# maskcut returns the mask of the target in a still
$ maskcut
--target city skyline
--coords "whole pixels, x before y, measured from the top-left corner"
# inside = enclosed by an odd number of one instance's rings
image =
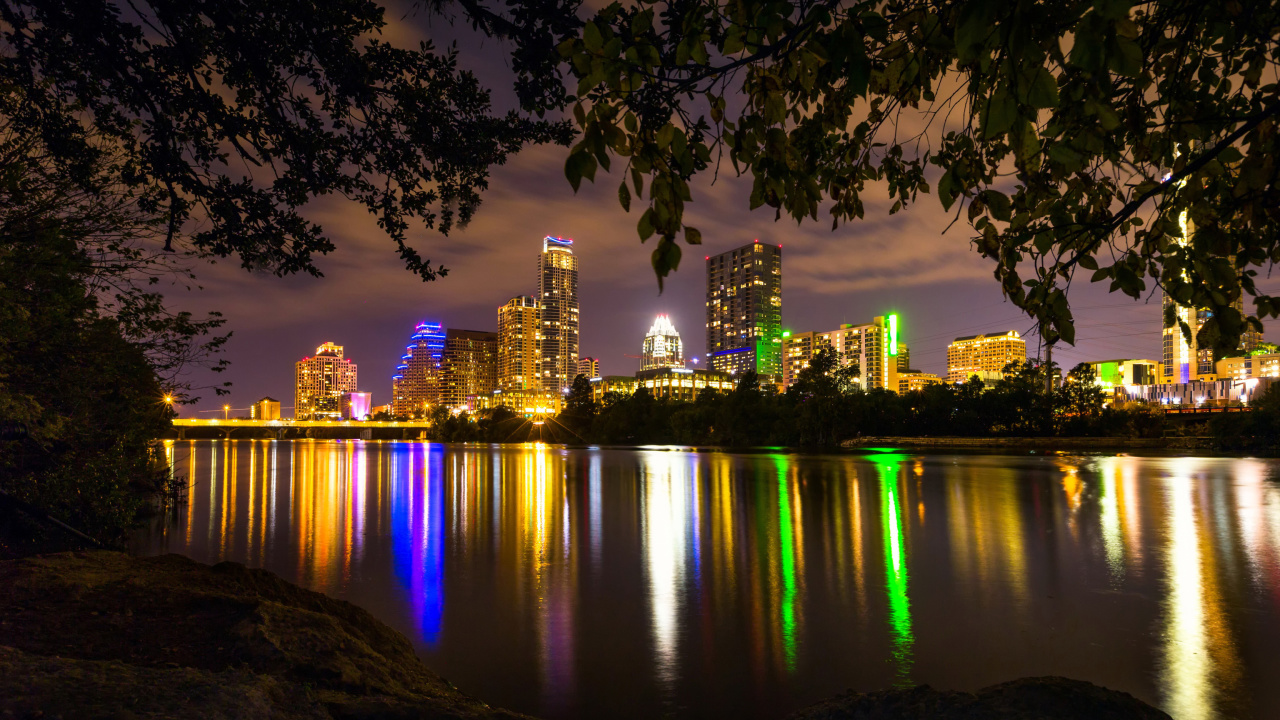
[[[287,314],[276,323],[261,325],[264,315],[247,313],[231,319],[237,334],[230,347],[232,394],[224,399],[203,392],[202,403],[184,407],[186,416],[213,416],[227,402],[247,416],[249,404],[264,395],[291,399],[283,374],[266,359],[274,356],[287,365],[325,338],[347,345],[347,354],[382,377],[392,358],[403,352],[404,328],[434,317],[447,327],[494,328],[497,298],[530,292],[528,271],[512,273],[511,281],[483,283],[483,268],[463,268],[435,283],[423,284],[386,267],[388,284],[452,303],[421,303],[442,309],[438,312],[416,312],[397,305],[400,293],[372,294],[344,304],[355,311],[338,325]],[[827,243],[799,242],[785,237],[788,257],[782,328],[799,332],[865,321],[896,309],[906,324],[901,340],[912,347],[914,369],[946,377],[946,346],[958,336],[1015,329],[1028,338],[1028,356],[1036,356],[1038,339],[1031,321],[999,297],[998,289],[985,282],[965,281],[926,287],[908,284],[895,292],[879,290],[828,297],[816,291],[812,270],[814,253],[835,250]],[[599,358],[602,374],[630,374],[639,369],[636,344],[657,314],[667,314],[678,327],[691,328],[693,343],[686,342],[685,358],[703,357],[705,273],[687,260],[682,270],[668,278],[665,292],[659,296],[650,276],[634,273],[619,281],[617,253],[630,246],[618,234],[579,242],[575,251],[589,255],[592,268],[599,267],[604,281],[585,275],[579,295],[583,312],[580,355]],[[1076,296],[1080,345],[1055,347],[1055,360],[1066,369],[1078,362],[1120,357],[1159,358],[1158,295],[1145,305],[1108,295],[1097,286],[1085,286]],[[239,298],[243,285],[253,285],[257,294],[288,296],[282,287],[306,282],[299,279],[257,278],[236,273],[227,275]],[[506,248],[525,269],[540,236],[531,232]],[[371,386],[375,406],[389,403],[389,387]],[[737,241],[719,245],[728,251],[740,245]],[[343,285],[349,293],[353,277],[347,276]],[[403,323],[390,321],[414,313]]]

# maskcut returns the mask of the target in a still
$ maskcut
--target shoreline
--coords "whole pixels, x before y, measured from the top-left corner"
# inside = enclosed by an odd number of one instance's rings
[[[1025,450],[1113,452],[1174,450],[1213,451],[1214,437],[1200,437],[1124,438],[1116,437],[973,437],[951,436],[923,437],[873,436],[842,441],[841,447],[848,450],[892,448],[924,449]]]

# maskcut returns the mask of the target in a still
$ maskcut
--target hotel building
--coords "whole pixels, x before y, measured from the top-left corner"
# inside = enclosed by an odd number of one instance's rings
[[[471,409],[475,407],[475,397],[493,392],[497,387],[499,334],[494,332],[453,329],[447,329],[441,371],[441,403],[453,409]]]
[[[393,377],[392,398],[392,413],[397,416],[413,415],[424,412],[441,402],[441,368],[446,336],[445,330],[441,323],[423,322],[417,325]]]
[[[573,240],[548,236],[543,239],[543,247],[539,260],[538,283],[538,298],[541,313],[540,362],[539,368],[541,389],[551,392],[561,392],[570,387],[577,372],[579,342],[578,263],[572,249]]]
[[[1015,330],[1002,333],[958,337],[948,347],[947,353],[948,371],[948,382],[955,383],[966,382],[975,374],[985,382],[1002,379],[1004,368],[1009,362],[1026,362],[1026,343]]]
[[[357,391],[357,368],[354,362],[344,358],[344,348],[331,342],[326,342],[317,348],[314,356],[305,357],[295,364],[295,419],[302,420],[340,419],[341,415],[340,399],[344,393]]]
[[[540,305],[535,298],[527,296],[517,296],[498,308],[497,386],[504,391],[540,389],[539,373],[540,353]]]
[[[679,334],[666,315],[658,315],[645,337],[642,349],[640,370],[644,371],[662,368],[679,368],[684,367],[682,342]]]
[[[756,242],[718,255],[706,257],[707,283],[706,301],[708,366],[713,370],[734,374],[752,370],[763,376],[771,376],[780,381],[783,371],[781,325],[781,247]]]

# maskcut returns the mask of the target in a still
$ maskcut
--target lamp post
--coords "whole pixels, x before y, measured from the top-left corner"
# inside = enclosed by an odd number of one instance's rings
[[[224,405],[224,420],[228,420],[229,418],[229,412],[230,406],[228,405]]]

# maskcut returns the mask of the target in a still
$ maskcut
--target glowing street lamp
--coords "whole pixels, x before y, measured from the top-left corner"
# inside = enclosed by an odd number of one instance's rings
[[[230,419],[229,418],[229,412],[230,406],[228,405],[224,405],[224,420]]]

